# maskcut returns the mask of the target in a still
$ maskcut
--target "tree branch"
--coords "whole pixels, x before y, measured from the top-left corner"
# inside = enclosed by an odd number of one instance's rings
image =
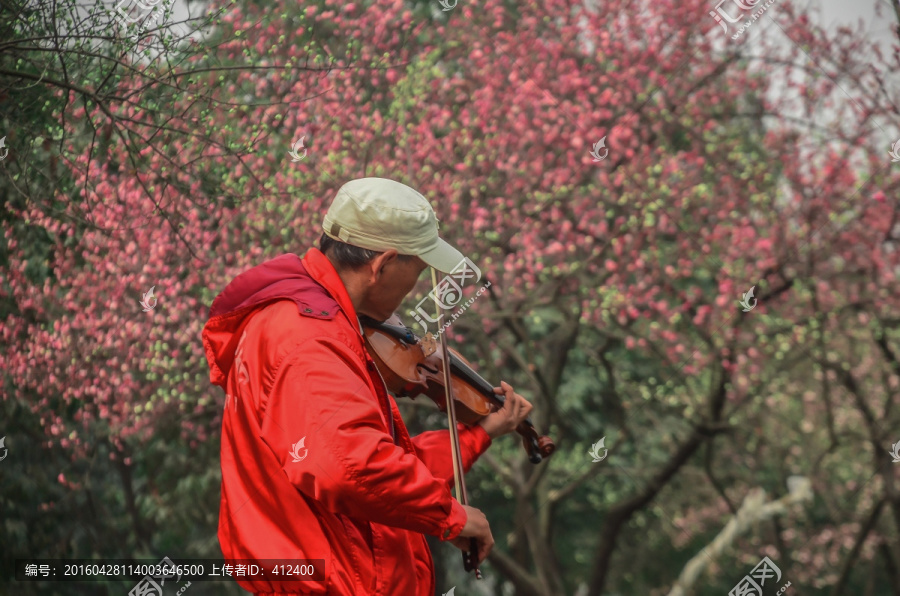
[[[747,531],[755,522],[786,513],[790,505],[813,500],[809,481],[805,478],[786,495],[775,501],[766,503],[765,491],[759,487],[749,491],[736,515],[731,518],[728,523],[713,541],[688,561],[667,596],[686,596],[710,563],[715,562],[722,552],[733,543],[736,538]]]
[[[831,596],[839,596],[844,590],[851,571],[860,553],[861,548],[867,537],[874,528],[886,501],[883,497],[875,505],[868,515],[859,532],[854,543],[843,562],[838,578],[832,589]]]
[[[516,593],[525,596],[549,596],[540,592],[537,588],[538,583],[537,578],[531,575],[504,552],[497,549],[493,549],[487,559],[500,571],[503,576],[514,584],[516,588]]]

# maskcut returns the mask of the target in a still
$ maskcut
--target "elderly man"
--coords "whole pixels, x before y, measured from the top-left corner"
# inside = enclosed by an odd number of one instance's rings
[[[382,322],[396,311],[428,265],[447,274],[463,260],[462,254],[438,236],[437,219],[428,201],[411,187],[386,179],[365,177],[342,185],[325,216],[319,249],[310,248],[302,259],[294,254],[282,255],[238,275],[214,301],[202,336],[213,382],[226,391],[221,443],[222,492],[218,535],[225,559],[323,559],[315,580],[296,582],[238,580],[243,589],[266,595],[297,594],[431,596],[435,593],[434,569],[425,534],[435,536],[466,551],[474,537],[479,562],[484,560],[494,543],[488,522],[480,510],[459,504],[449,493],[453,479],[448,430],[426,432],[411,438],[364,344],[360,315]],[[505,383],[495,391],[505,394],[505,405],[473,427],[458,426],[462,464],[466,472],[496,437],[514,431],[533,406]]]

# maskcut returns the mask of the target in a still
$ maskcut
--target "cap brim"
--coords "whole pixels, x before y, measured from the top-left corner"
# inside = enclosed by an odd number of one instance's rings
[[[465,258],[462,253],[442,239],[438,237],[438,244],[432,249],[424,253],[418,255],[426,264],[445,274],[452,272]]]

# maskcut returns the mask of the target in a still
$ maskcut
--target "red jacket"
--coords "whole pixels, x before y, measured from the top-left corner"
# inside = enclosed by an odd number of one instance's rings
[[[436,593],[433,564],[424,534],[450,539],[458,536],[468,516],[451,494],[453,479],[448,430],[425,432],[411,439],[395,405],[366,350],[354,308],[337,272],[321,252],[312,248],[302,260],[295,254],[285,254],[238,275],[214,301],[202,335],[212,382],[226,391],[221,442],[222,489],[218,536],[225,559],[325,559],[325,580],[287,583],[237,580],[244,589],[269,596],[292,594],[431,596]],[[482,427],[461,427],[460,441],[466,472],[492,441]]]

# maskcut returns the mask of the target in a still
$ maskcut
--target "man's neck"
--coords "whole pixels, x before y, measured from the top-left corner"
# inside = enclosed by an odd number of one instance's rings
[[[332,265],[340,278],[350,299],[354,309],[358,316],[365,314],[360,310],[364,302],[366,293],[365,288],[360,275],[352,270],[339,268],[337,264],[326,254],[326,257]]]

